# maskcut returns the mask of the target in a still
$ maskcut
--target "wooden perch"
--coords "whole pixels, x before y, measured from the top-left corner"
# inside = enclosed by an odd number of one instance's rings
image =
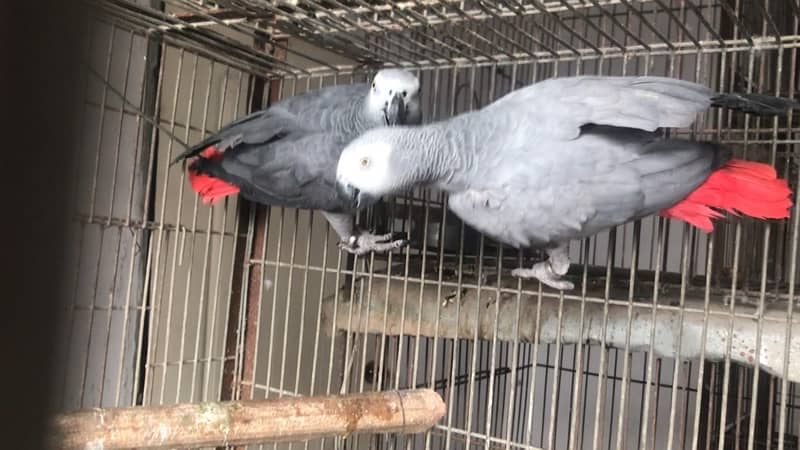
[[[473,339],[477,325],[479,339],[493,339],[495,327],[495,308],[498,307],[497,338],[504,341],[513,341],[517,315],[516,294],[503,294],[495,306],[496,290],[492,287],[481,288],[480,313],[476,320],[476,289],[463,289],[458,320],[454,303],[443,307],[434,284],[426,284],[423,290],[420,310],[420,284],[409,281],[404,303],[402,282],[392,282],[387,301],[385,280],[373,279],[368,309],[368,324],[361,316],[362,306],[349,307],[349,291],[340,294],[337,316],[333,318],[334,300],[333,295],[323,301],[323,313],[330,333],[332,319],[337,330],[353,330],[375,334],[423,336]],[[561,343],[600,343],[604,333],[607,346],[621,349],[625,348],[626,334],[630,333],[630,351],[649,351],[653,324],[652,306],[634,306],[630,332],[628,328],[628,307],[624,305],[609,305],[607,326],[603,329],[603,303],[586,302],[581,330],[581,301],[565,300],[562,314]],[[685,311],[678,349],[680,311],[659,309],[655,316],[655,334],[653,350],[656,356],[680,359],[696,359],[700,358],[704,314]],[[552,298],[543,298],[541,304],[540,328],[536,329],[537,297],[523,295],[519,307],[519,342],[533,342],[537,334],[540,343],[555,343],[558,329],[559,301]],[[758,352],[760,367],[771,374],[782,377],[786,350],[786,311],[773,311],[764,313],[770,320],[764,320]],[[709,304],[710,310],[726,314],[709,314],[704,358],[714,361],[722,360],[728,351],[729,307],[721,304]],[[733,320],[733,338],[730,351],[732,361],[753,367],[756,354],[757,320],[735,316]],[[791,327],[791,340],[789,348],[788,381],[800,382],[800,323],[794,322]],[[702,309],[704,304],[697,302],[685,302],[689,309]],[[454,288],[444,287],[441,295],[451,294]],[[737,307],[737,311],[754,311],[752,307]],[[401,329],[401,313],[405,303],[405,318]],[[363,288],[365,298],[369,289]]]
[[[58,416],[55,420],[54,449],[104,449],[203,447],[285,441],[300,441],[323,437],[342,436],[361,433],[417,433],[429,429],[445,414],[445,406],[440,396],[430,389],[411,390],[355,394],[343,396],[289,397],[271,400],[192,404],[165,406],[86,410]]]

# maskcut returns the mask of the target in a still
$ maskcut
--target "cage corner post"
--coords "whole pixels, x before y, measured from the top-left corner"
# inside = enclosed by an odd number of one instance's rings
[[[263,241],[267,238],[266,229],[270,210],[240,198],[238,216],[237,243],[235,249],[236,254],[233,272],[233,281],[230,298],[227,332],[225,339],[225,359],[221,391],[221,400],[249,400],[254,398],[254,386],[247,380],[253,380],[255,375],[254,355],[257,349],[256,333],[258,326],[258,313],[261,307],[259,292],[263,288],[261,284],[263,268],[261,264],[252,264],[253,260],[267,258],[260,250],[267,251]],[[249,111],[255,111],[280,100],[281,80],[268,80],[263,77],[254,77],[251,87]],[[282,61],[286,58],[287,39],[280,39],[280,46],[272,46],[271,53],[275,59]],[[254,47],[260,50],[267,50],[272,37],[266,34],[254,41]],[[264,89],[268,89],[267,105],[264,105]]]

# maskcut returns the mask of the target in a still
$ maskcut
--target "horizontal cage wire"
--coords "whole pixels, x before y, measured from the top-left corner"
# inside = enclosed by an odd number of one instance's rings
[[[795,0],[279,0],[88,0],[92,13],[83,64],[81,128],[75,144],[81,153],[74,168],[73,218],[69,244],[73,273],[61,331],[56,403],[60,410],[318,395],[429,387],[441,395],[448,411],[427,433],[361,435],[273,445],[280,448],[569,449],[799,448],[800,365],[788,357],[795,349],[799,226],[796,206],[790,219],[771,222],[732,218],[719,221],[711,235],[677,221],[651,216],[570,244],[570,278],[579,288],[563,293],[512,277],[509,270],[540,259],[537,251],[516,251],[481,235],[448,210],[445,194],[422,188],[384,200],[359,214],[358,223],[381,232],[408,232],[411,245],[398,252],[355,257],[338,250],[338,237],[319,212],[253,204],[233,196],[208,206],[190,189],[184,165],[170,163],[180,152],[235,119],[288,97],[327,86],[366,82],[383,66],[403,67],[418,75],[425,123],[481,108],[511,91],[548,78],[578,75],[658,75],[699,82],[721,92],[752,92],[796,98],[800,8]],[[744,159],[771,163],[797,196],[799,178],[797,114],[768,119],[712,108],[690,128],[669,130],[671,136],[719,141]],[[734,346],[737,334],[751,346]]]

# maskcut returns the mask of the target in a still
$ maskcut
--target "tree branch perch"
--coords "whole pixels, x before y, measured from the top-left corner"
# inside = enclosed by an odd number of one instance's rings
[[[438,288],[433,283],[424,285],[420,304],[420,283],[409,281],[405,303],[401,281],[392,283],[386,300],[386,280],[373,279],[369,300],[365,287],[362,301],[370,300],[368,308],[353,307],[351,319],[349,303],[339,303],[337,317],[333,318],[334,304],[333,296],[323,300],[323,311],[328,324],[324,329],[331,330],[331,321],[335,320],[336,330],[350,330],[377,334],[421,336],[472,339],[477,325],[479,339],[491,340],[494,336],[496,291],[494,287],[481,288],[480,313],[476,319],[476,289],[464,289],[458,318],[455,305],[441,306],[442,300],[437,297]],[[794,383],[800,381],[800,322],[792,323],[789,355],[784,354],[787,325],[784,311],[766,311],[760,344],[756,349],[758,320],[734,316],[730,353],[732,361],[752,367],[757,354],[761,368],[773,375],[783,376],[785,357],[789,357],[787,378]],[[650,351],[651,332],[655,321],[654,353],[659,357],[696,360],[700,358],[704,313],[685,311],[680,331],[680,310],[658,309],[653,322],[652,306],[639,303],[633,309],[629,349],[633,351]],[[615,304],[608,305],[608,325],[603,329],[603,303],[585,302],[583,324],[581,328],[581,301],[565,299],[562,313],[561,344],[600,343],[605,332],[606,345],[623,350],[628,332],[628,306]],[[536,329],[537,297],[522,295],[519,310],[519,342],[533,342],[538,333],[540,343],[554,343],[557,335],[559,310],[559,302],[552,298],[542,297],[540,327]],[[713,361],[723,360],[728,352],[729,307],[721,304],[709,304],[710,310],[719,314],[709,314],[704,358]],[[497,339],[513,342],[517,315],[516,294],[503,294],[497,302]],[[688,309],[703,309],[702,302],[686,301]],[[753,307],[737,306],[737,312],[753,311]],[[402,330],[400,318],[404,308],[405,318]],[[368,319],[360,315],[365,308]],[[444,288],[442,296],[452,289]],[[347,300],[350,295],[340,295]]]

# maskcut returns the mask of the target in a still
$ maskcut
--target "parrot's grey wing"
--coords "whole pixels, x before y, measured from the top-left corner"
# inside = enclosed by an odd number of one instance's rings
[[[573,201],[591,209],[592,214],[581,218],[580,232],[575,235],[563,235],[562,238],[586,237],[608,228],[648,216],[670,207],[693,191],[705,181],[711,172],[728,160],[730,153],[717,144],[677,139],[656,140],[639,148],[628,146],[634,151],[623,159],[616,159],[614,164],[598,166],[592,173],[581,176],[580,184],[585,186],[576,193],[579,198],[561,197],[568,204]],[[565,210],[562,214],[571,214]]]
[[[548,245],[588,236],[609,227],[649,215],[671,206],[678,199],[683,198],[705,180],[709,173],[725,161],[726,155],[707,143],[678,140],[659,140],[651,133],[635,129],[593,125],[586,128],[580,139],[564,141],[556,140],[538,150],[522,145],[529,139],[508,133],[507,139],[493,135],[491,140],[501,151],[486,153],[481,165],[492,168],[492,173],[470,178],[470,188],[450,197],[450,207],[470,225],[501,241],[520,247]],[[483,134],[491,132],[483,128]]]
[[[321,131],[348,132],[348,123],[353,121],[353,107],[363,100],[368,87],[364,84],[351,84],[325,87],[289,97],[272,105],[266,109],[254,112],[227,124],[215,133],[189,148],[173,160],[173,164],[182,160],[195,156],[210,146],[221,144],[220,152],[239,143],[256,143],[263,142],[274,135],[276,129],[287,127],[303,128],[309,131]]]
[[[677,128],[690,126],[698,114],[709,108],[714,92],[703,85],[675,79],[658,77],[607,77],[581,76],[583,77],[552,78],[512,92],[486,107],[482,112],[489,116],[500,114],[516,120],[536,124],[537,132],[558,139],[573,139],[579,136],[584,125],[592,124],[639,129],[652,132],[660,128]]]
[[[301,121],[284,110],[279,108],[271,108],[253,113],[228,124],[213,134],[191,147],[174,159],[173,163],[195,156],[210,146],[217,146],[219,151],[223,151],[241,144],[260,144],[287,132],[287,130],[310,132],[314,130],[305,121]]]
[[[335,212],[348,211],[349,203],[339,198],[335,182],[336,163],[346,142],[333,134],[324,132],[304,133],[289,132],[278,139],[261,144],[245,143],[230,150],[219,160],[198,159],[191,168],[240,187],[240,195],[252,201],[268,205],[325,210]]]

